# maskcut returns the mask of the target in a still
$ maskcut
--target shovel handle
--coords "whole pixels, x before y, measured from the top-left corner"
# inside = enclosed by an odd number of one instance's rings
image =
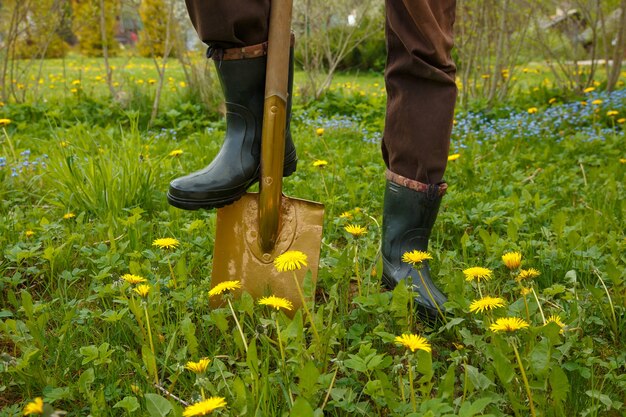
[[[270,253],[273,249],[279,234],[285,142],[286,113],[288,93],[289,60],[291,37],[290,31],[292,12],[292,0],[271,0],[265,92],[261,150],[261,174],[259,204],[259,242],[262,250],[266,253]]]

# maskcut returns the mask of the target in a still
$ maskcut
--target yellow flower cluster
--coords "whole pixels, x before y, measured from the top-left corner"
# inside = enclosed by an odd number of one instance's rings
[[[409,252],[405,252],[402,257],[402,261],[410,264],[413,266],[417,266],[421,264],[425,260],[433,259],[431,255],[427,252],[418,250],[414,250]]]
[[[229,281],[224,281],[214,286],[208,293],[210,297],[221,294],[224,292],[231,291],[241,288],[241,282],[236,280],[231,280]]]
[[[172,249],[176,248],[179,244],[179,241],[173,238],[158,238],[153,241],[152,245],[158,247],[162,249]]]
[[[211,397],[204,400],[186,407],[183,412],[183,416],[186,417],[203,416],[211,413],[216,409],[225,407],[227,404],[224,397]]]
[[[265,305],[277,309],[275,310],[279,310],[282,308],[286,310],[293,310],[293,304],[288,300],[284,298],[272,295],[272,296],[263,297],[257,302],[261,305]]]
[[[404,334],[395,338],[395,342],[414,352],[417,350],[422,350],[427,352],[431,352],[431,346],[425,338],[421,336],[413,334]]]
[[[288,251],[282,254],[275,258],[274,262],[274,266],[278,272],[292,271],[301,269],[303,266],[307,266],[307,255],[300,251],[292,250],[294,251]]]

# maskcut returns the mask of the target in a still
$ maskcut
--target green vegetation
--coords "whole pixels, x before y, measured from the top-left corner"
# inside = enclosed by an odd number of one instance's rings
[[[216,409],[216,415],[294,416],[531,416],[621,416],[626,398],[626,320],[625,147],[626,91],[602,92],[602,82],[578,97],[555,90],[546,73],[518,71],[521,85],[510,101],[483,112],[477,102],[457,114],[447,178],[450,185],[432,240],[432,268],[449,299],[447,323],[438,330],[426,328],[411,314],[411,293],[402,285],[391,293],[380,289],[381,262],[379,253],[383,176],[378,140],[385,117],[381,75],[339,75],[330,90],[319,101],[296,104],[292,125],[300,159],[299,170],[285,182],[285,194],[323,202],[326,210],[319,278],[315,291],[308,282],[304,290],[316,300],[309,304],[310,316],[301,310],[292,315],[260,305],[246,294],[217,309],[209,304],[215,225],[215,212],[186,212],[169,207],[164,198],[170,179],[206,165],[219,149],[224,126],[217,112],[208,113],[187,88],[173,63],[166,75],[161,111],[151,128],[147,128],[157,76],[149,61],[119,57],[114,59],[114,79],[127,94],[123,100],[109,101],[101,61],[67,60],[64,74],[62,61],[47,62],[42,82],[31,78],[29,89],[38,84],[43,100],[0,106],[0,164],[0,417],[22,415],[25,405],[40,396],[46,405],[74,416],[180,416],[185,406],[210,397],[223,397],[228,405]],[[499,318],[520,317],[530,326],[511,332],[490,329]],[[425,337],[430,353],[418,342],[415,353],[395,340],[408,333]],[[472,267],[490,268],[492,279],[468,282],[463,271]],[[471,312],[480,295],[502,298],[503,306]],[[504,265],[503,254],[519,251],[522,267]],[[343,228],[351,224],[367,230],[356,238]],[[539,276],[518,280],[520,269],[538,271]],[[130,283],[126,273],[145,278],[143,285]],[[175,238],[177,243],[153,245],[160,238]]]

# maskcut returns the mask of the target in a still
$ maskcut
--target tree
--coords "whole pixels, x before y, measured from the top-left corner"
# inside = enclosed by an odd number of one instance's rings
[[[90,0],[72,0],[72,28],[79,42],[79,49],[81,53],[87,56],[102,56],[103,46],[106,44],[109,55],[115,55],[119,50],[119,46],[115,38],[116,23],[120,5],[118,0],[105,0],[102,2]],[[103,38],[101,32],[101,15],[105,16],[104,17],[105,36],[106,42],[103,42]],[[101,4],[105,6],[101,12]]]

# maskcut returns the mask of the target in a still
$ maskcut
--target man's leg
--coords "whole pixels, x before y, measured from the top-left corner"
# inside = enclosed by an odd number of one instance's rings
[[[412,250],[426,251],[429,239],[446,186],[443,180],[447,159],[457,91],[455,80],[455,66],[451,58],[456,0],[386,0],[386,35],[388,56],[385,77],[388,98],[385,128],[382,144],[382,154],[387,167],[383,222],[383,283],[390,288],[406,278],[418,294],[416,301],[418,312],[425,318],[432,321],[442,314],[446,298],[437,288],[431,279],[427,263],[417,272],[401,260],[403,254]]]
[[[200,37],[209,47],[207,55],[213,57],[226,102],[226,132],[223,144],[218,154],[209,165],[200,170],[172,181],[167,195],[168,201],[173,206],[187,210],[216,208],[232,203],[240,198],[252,184],[258,181],[260,173],[260,154],[265,84],[269,7],[269,0],[251,2],[238,0],[219,1],[187,0],[186,2],[192,22]],[[291,62],[285,147],[284,176],[289,175],[295,171],[297,163],[296,151],[290,134],[289,123],[291,104],[291,91],[293,80],[293,62]]]

